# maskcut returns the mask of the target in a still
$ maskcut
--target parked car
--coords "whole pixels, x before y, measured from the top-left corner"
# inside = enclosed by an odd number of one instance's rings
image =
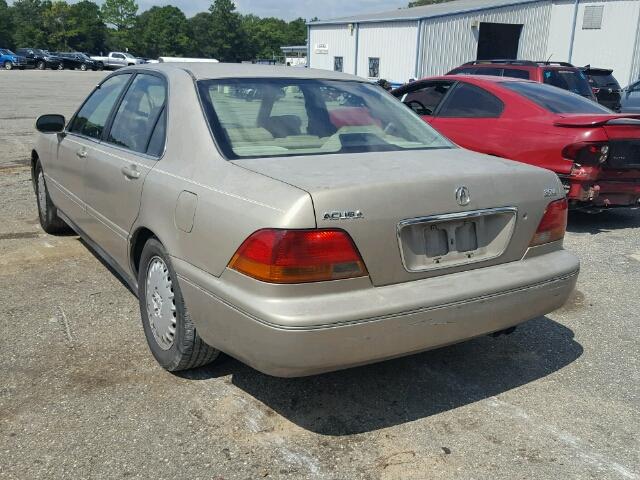
[[[619,112],[621,108],[621,88],[618,82],[613,75],[613,70],[586,66],[583,70],[598,102],[611,110]]]
[[[616,114],[604,107],[583,97],[544,84],[511,78],[462,75],[453,75],[425,79],[395,90],[393,94],[420,115],[428,123],[461,146],[479,152],[543,167],[555,172],[561,179],[572,207],[587,208],[595,207],[634,206],[640,204],[640,157],[637,153],[640,148],[640,116]]]
[[[58,52],[54,54],[60,58],[65,69],[79,69],[83,71],[91,70],[95,71],[101,69],[98,63],[81,53],[75,52]]]
[[[355,76],[321,70],[291,69],[284,78],[281,67],[232,64],[182,63],[125,68],[109,76],[97,87],[67,124],[60,114],[38,118],[39,137],[32,154],[33,179],[42,228],[52,234],[70,226],[127,281],[139,298],[143,326],[152,354],[166,370],[179,370],[209,363],[221,350],[267,373],[280,376],[302,376],[404,355],[505,329],[560,307],[574,288],[580,263],[562,247],[568,206],[559,179],[550,171],[470,152],[456,147],[377,86]],[[260,91],[251,101],[233,96],[235,89]]]
[[[12,70],[13,68],[24,69],[27,65],[27,61],[25,57],[16,54],[10,50],[0,48],[0,67],[6,70]]]
[[[27,59],[27,67],[32,68],[36,68],[40,70],[44,70],[48,68],[53,69],[62,69],[63,67],[61,60],[57,57],[41,49],[24,47],[17,49],[17,53]]]
[[[640,114],[640,81],[630,85],[623,90],[621,94],[621,111],[625,113],[636,113]]]
[[[90,58],[95,61],[102,65],[104,69],[116,69],[128,66],[142,64],[143,62],[132,55],[128,53],[124,52],[110,52],[106,57],[100,56],[91,56]]]
[[[595,101],[597,101],[585,74],[582,70],[569,63],[563,62],[512,60],[490,60],[469,62],[449,72],[448,75],[463,74],[485,75],[511,77],[525,79],[547,84],[567,90]]]

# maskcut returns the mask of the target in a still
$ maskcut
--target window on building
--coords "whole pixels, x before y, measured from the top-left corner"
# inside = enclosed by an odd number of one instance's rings
[[[442,117],[473,118],[496,118],[500,116],[504,107],[502,101],[484,89],[465,83],[460,83],[449,95],[441,109],[438,115]]]
[[[368,62],[368,76],[371,78],[379,78],[379,69],[380,59],[377,57],[369,57]]]
[[[596,6],[585,6],[582,30],[590,29],[601,29],[603,17],[604,5],[600,5]]]
[[[334,71],[339,72],[343,72],[343,57],[336,57],[338,56],[334,57]]]

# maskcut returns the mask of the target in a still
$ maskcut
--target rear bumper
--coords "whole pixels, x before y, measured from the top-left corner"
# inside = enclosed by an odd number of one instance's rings
[[[343,291],[300,297],[264,297],[258,288],[254,297],[242,287],[256,282],[229,270],[219,278],[210,276],[177,259],[173,259],[184,298],[199,333],[206,342],[267,374],[286,377],[309,375],[373,362],[435,348],[503,329],[545,314],[562,306],[575,286],[579,269],[578,259],[563,249],[517,262],[395,285]]]
[[[584,181],[574,180],[576,179],[564,178],[563,183],[567,192],[567,196],[569,200],[598,207],[623,207],[640,206],[640,179],[634,180],[618,180],[612,181],[608,180]]]

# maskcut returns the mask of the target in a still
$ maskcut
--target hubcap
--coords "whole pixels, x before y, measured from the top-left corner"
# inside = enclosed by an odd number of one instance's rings
[[[146,278],[145,294],[148,320],[155,339],[158,345],[164,350],[168,350],[173,345],[175,336],[177,320],[175,301],[175,296],[171,279],[166,263],[158,256],[152,258],[148,266]]]
[[[38,174],[37,184],[38,206],[40,214],[42,219],[46,219],[46,189],[44,177],[42,170],[40,170]]]

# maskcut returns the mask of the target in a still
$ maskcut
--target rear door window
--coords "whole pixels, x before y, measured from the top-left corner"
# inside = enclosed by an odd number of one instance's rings
[[[133,81],[122,101],[114,118],[110,132],[107,138],[107,142],[141,153],[146,153],[150,138],[164,108],[166,99],[166,86],[163,79],[153,75],[139,74]]]
[[[504,108],[503,102],[491,93],[481,88],[465,83],[460,82],[455,88],[448,97],[438,113],[438,117],[477,118],[496,118],[500,116]]]
[[[559,69],[545,69],[543,73],[543,79],[544,83],[550,85],[584,96],[591,97],[592,93],[587,80],[583,72],[579,70]]]
[[[422,84],[417,88],[405,94],[401,97],[401,101],[407,105],[419,115],[432,115],[433,113],[440,104],[452,86],[452,82],[431,82]]]
[[[503,82],[502,86],[517,93],[530,100],[547,110],[553,113],[569,113],[596,114],[611,113],[611,111],[588,99],[578,95],[570,93],[548,85],[530,82],[513,82]]]
[[[530,75],[528,71],[526,70],[510,68],[505,68],[502,76],[514,78],[529,79],[530,79]]]
[[[102,138],[103,132],[110,113],[128,81],[131,77],[131,74],[122,74],[111,77],[104,82],[94,91],[81,108],[76,115],[69,129],[70,132],[96,139]]]
[[[498,76],[502,76],[503,69],[501,68],[492,68],[486,67],[488,68],[478,68],[475,73],[477,75]]]

